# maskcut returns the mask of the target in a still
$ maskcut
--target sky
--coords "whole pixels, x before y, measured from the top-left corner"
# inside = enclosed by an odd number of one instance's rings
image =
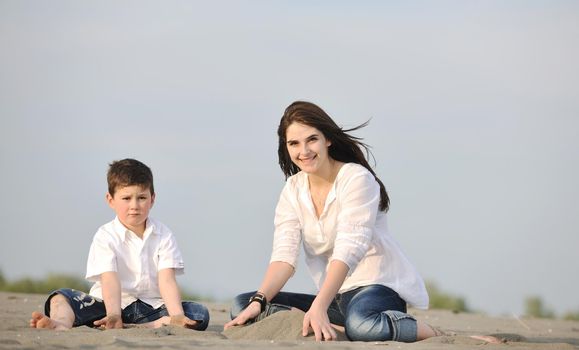
[[[389,230],[424,278],[444,291],[464,298],[472,309],[492,314],[522,314],[526,297],[540,296],[546,307],[560,314],[579,310],[579,115],[579,3],[572,1],[315,1],[16,1],[0,0],[0,177],[2,181],[0,267],[7,279],[40,278],[51,272],[84,276],[89,246],[96,229],[115,217],[105,201],[107,166],[112,161],[132,156],[153,168],[157,198],[151,215],[168,225],[175,234],[185,259],[186,273],[177,280],[184,289],[221,300],[258,288],[268,263],[272,245],[274,209],[285,179],[277,163],[277,127],[284,108],[297,99],[318,103],[345,129],[370,120],[369,126],[354,132],[372,147],[376,171],[390,194]],[[315,288],[302,261],[284,290],[315,293]]]

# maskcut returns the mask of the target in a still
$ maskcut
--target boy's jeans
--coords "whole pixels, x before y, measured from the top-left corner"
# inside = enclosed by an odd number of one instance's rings
[[[66,288],[61,288],[51,293],[45,303],[45,314],[50,317],[50,301],[57,293],[66,298],[75,315],[74,327],[85,325],[90,327],[94,327],[93,322],[106,316],[106,308],[103,300],[77,290]],[[121,315],[123,323],[132,324],[140,324],[154,321],[164,316],[168,316],[168,312],[164,304],[156,309],[141,300],[137,300],[126,307],[122,310]],[[190,301],[183,301],[182,305],[185,315],[192,320],[199,321],[195,329],[200,330],[205,330],[209,322],[209,314],[208,310],[204,305]]]
[[[392,340],[404,342],[412,342],[417,340],[417,331],[416,320],[406,313],[406,303],[396,292],[389,288],[381,285],[369,285],[336,295],[328,310],[328,316],[332,324],[344,326],[349,339],[355,341],[381,341]],[[315,295],[281,292],[269,302],[272,309],[280,305],[279,311],[286,310],[288,306],[307,312],[315,298]],[[246,306],[250,298],[255,292],[239,294],[234,300],[231,311],[231,319],[235,318]]]

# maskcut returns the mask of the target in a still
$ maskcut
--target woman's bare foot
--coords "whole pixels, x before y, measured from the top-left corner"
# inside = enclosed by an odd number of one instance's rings
[[[496,344],[500,344],[504,342],[499,339],[499,338],[492,336],[476,335],[472,335],[471,338],[484,341],[488,343]]]
[[[64,330],[68,330],[69,328],[58,322],[39,312],[34,311],[30,320],[30,327],[34,328],[43,329]]]
[[[446,335],[446,333],[441,330],[426,323],[425,322],[417,321],[417,339],[418,341],[433,337]]]

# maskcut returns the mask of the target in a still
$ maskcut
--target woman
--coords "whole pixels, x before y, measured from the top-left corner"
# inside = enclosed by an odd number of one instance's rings
[[[419,308],[428,308],[428,296],[422,279],[389,234],[385,223],[389,200],[386,190],[369,165],[362,150],[369,154],[368,147],[357,138],[347,134],[368,124],[344,131],[319,107],[312,103],[296,101],[286,109],[278,129],[279,144],[278,149],[279,163],[287,179],[276,209],[273,250],[269,266],[258,292],[240,294],[235,300],[231,311],[232,319],[224,328],[259,320],[275,312],[297,308],[305,312],[302,335],[307,335],[311,326],[317,340],[335,340],[336,333],[332,325],[344,327],[349,340],[366,341],[392,340],[410,342],[437,335],[434,329],[405,313],[407,304]],[[319,291],[317,295],[279,292],[294,272],[300,243],[304,246],[307,264]]]

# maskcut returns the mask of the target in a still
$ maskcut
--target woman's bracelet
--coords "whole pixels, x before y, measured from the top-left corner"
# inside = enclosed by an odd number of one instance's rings
[[[264,294],[260,292],[256,292],[249,300],[249,301],[248,305],[255,301],[256,301],[260,304],[261,310],[262,313],[264,311],[266,307],[267,301],[265,294]]]

